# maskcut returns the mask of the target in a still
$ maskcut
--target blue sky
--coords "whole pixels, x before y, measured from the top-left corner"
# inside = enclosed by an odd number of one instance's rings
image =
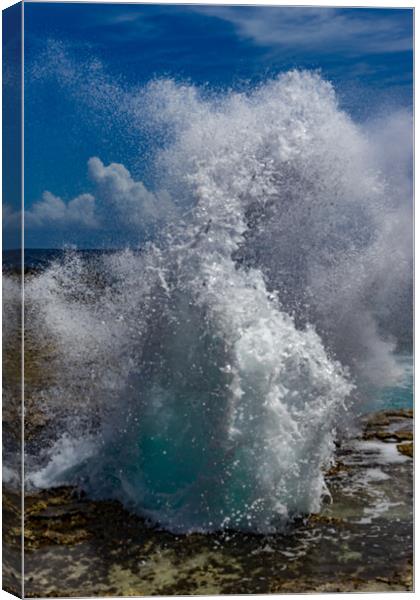
[[[78,213],[80,206],[88,207],[99,181],[87,176],[89,158],[98,155],[105,166],[112,162],[124,164],[131,174],[133,184],[142,180],[148,185],[149,156],[152,152],[150,139],[131,129],[127,116],[117,105],[125,101],[124,91],[136,89],[157,77],[168,77],[213,89],[246,88],[291,68],[320,69],[324,77],[334,83],[343,106],[357,120],[363,120],[390,107],[411,106],[412,86],[412,10],[202,6],[65,4],[29,3],[25,5],[25,82],[25,201],[28,212],[26,237],[27,247],[51,247],[73,242],[81,246],[99,247],[115,243],[88,219],[81,228]],[[134,185],[135,194],[144,192]],[[60,227],[60,218],[67,223]]]

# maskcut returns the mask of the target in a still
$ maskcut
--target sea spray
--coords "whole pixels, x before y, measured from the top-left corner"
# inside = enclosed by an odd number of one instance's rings
[[[378,167],[373,144],[339,107],[333,89],[316,74],[291,72],[248,93],[204,98],[195,88],[162,81],[151,84],[141,98],[148,126],[170,133],[154,164],[161,186],[174,208],[163,207],[160,233],[139,252],[127,251],[82,260],[76,251],[26,282],[28,332],[49,347],[49,384],[34,392],[51,421],[51,444],[28,457],[28,483],[41,487],[65,483],[81,485],[91,496],[116,499],[172,531],[235,529],[269,532],[283,527],[292,516],[317,510],[325,492],[322,472],[333,456],[335,429],[356,387],[395,375],[394,342],[379,326],[377,299],[381,299],[381,317],[398,308],[384,272],[384,263],[394,270],[397,285],[407,285],[410,254],[402,243],[397,259],[389,259],[386,246],[397,209],[395,194]],[[406,207],[399,212],[398,228],[408,221]],[[103,168],[96,158],[93,167]]]

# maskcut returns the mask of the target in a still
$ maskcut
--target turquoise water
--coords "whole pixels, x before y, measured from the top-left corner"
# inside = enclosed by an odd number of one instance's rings
[[[414,381],[413,356],[408,354],[399,356],[398,361],[402,371],[401,383],[395,386],[384,388],[375,394],[372,403],[369,403],[367,413],[371,410],[413,408],[414,394]]]

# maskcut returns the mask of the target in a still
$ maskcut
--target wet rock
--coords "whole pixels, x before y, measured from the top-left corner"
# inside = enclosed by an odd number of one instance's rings
[[[325,475],[330,478],[332,477],[339,476],[348,472],[349,468],[349,467],[342,462],[337,462],[326,471]]]
[[[364,427],[362,437],[366,440],[372,440],[376,439],[386,442],[400,442],[413,440],[413,411],[402,409],[400,410],[390,410],[371,415],[364,419],[363,425]]]
[[[25,539],[26,593],[28,597],[223,594],[256,594],[298,592],[406,591],[412,589],[412,463],[407,459],[387,463],[384,459],[394,447],[408,456],[412,416],[376,414],[364,422],[365,434],[383,430],[387,435],[343,441],[337,448],[336,463],[324,474],[334,503],[322,506],[320,513],[296,519],[287,532],[263,536],[249,533],[229,532],[209,534],[175,535],[151,526],[142,518],[127,511],[119,502],[90,500],[73,488],[63,487],[27,495],[25,501]],[[6,509],[14,520],[8,530],[7,544],[19,553],[19,497],[6,492]],[[6,586],[13,588],[13,574],[10,566]],[[382,456],[380,449],[382,445],[387,450]]]
[[[413,440],[413,432],[408,430],[399,430],[401,431],[396,431],[394,435],[398,441],[404,441]]]
[[[374,439],[374,438],[385,441],[393,440],[396,441],[404,441],[413,439],[413,432],[408,430],[392,431],[376,430],[371,431],[366,431],[364,435],[364,439]]]
[[[383,411],[383,415],[393,418],[413,418],[413,410],[411,409],[391,409]]]
[[[410,443],[402,443],[397,445],[397,448],[400,453],[406,456],[413,458],[413,454],[414,446],[413,442],[408,442]]]

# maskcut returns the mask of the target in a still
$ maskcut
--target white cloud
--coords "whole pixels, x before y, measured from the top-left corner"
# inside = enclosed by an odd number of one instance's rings
[[[165,220],[173,213],[173,206],[167,193],[163,192],[156,194],[148,191],[142,182],[133,180],[128,170],[121,164],[115,163],[105,166],[99,158],[95,157],[88,160],[89,175],[96,185],[96,196],[100,201],[103,208],[108,208],[112,216],[117,218],[124,226],[136,228],[141,227]]]
[[[83,193],[67,202],[48,191],[44,191],[42,198],[25,211],[25,225],[29,230],[68,229],[70,233],[76,229],[132,231],[142,233],[155,224],[161,224],[174,216],[175,208],[166,190],[156,193],[149,191],[141,181],[135,181],[124,165],[114,162],[106,167],[98,157],[91,157],[88,162],[88,173],[94,185],[93,193]],[[3,228],[11,228],[19,224],[20,212],[14,210],[6,203],[3,207]]]
[[[11,231],[16,228],[20,226],[21,213],[13,210],[13,209],[9,204],[3,203],[2,208],[2,225],[3,231],[7,231],[7,230]]]
[[[30,209],[25,211],[25,224],[30,227],[69,226],[76,226],[86,228],[96,228],[100,225],[95,214],[95,198],[90,194],[82,194],[78,196],[66,203],[59,197],[54,195],[48,191],[45,191],[42,196],[42,200],[34,204]]]
[[[398,13],[391,13],[386,17],[379,15],[374,17],[362,10],[357,11],[346,9],[300,7],[255,7],[251,8],[241,7],[201,7],[196,10],[232,23],[240,36],[252,40],[255,44],[282,48],[322,50],[349,51],[355,54],[366,54],[385,53],[412,50],[412,37],[407,30],[406,21],[402,21]]]

